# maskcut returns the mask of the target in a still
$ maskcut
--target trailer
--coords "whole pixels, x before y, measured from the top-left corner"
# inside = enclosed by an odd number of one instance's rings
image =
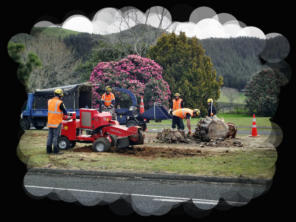
[[[32,93],[28,93],[28,98],[26,103],[25,108],[21,114],[21,118],[20,122],[21,126],[24,130],[30,129],[32,125],[37,129],[42,129],[46,126],[47,122],[47,115],[48,109],[47,105],[50,98],[54,97],[54,89],[61,88],[64,92],[64,96],[63,101],[66,107],[67,111],[71,112],[75,112],[78,119],[80,114],[79,109],[82,108],[91,108],[92,104],[92,93],[91,86],[87,84],[73,84],[75,85],[70,85],[51,88],[45,89],[37,89]]]

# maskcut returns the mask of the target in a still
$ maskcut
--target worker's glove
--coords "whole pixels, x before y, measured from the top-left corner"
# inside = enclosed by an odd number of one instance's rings
[[[211,115],[210,113],[211,117],[215,114],[211,113]]]
[[[172,109],[169,109],[169,114],[172,115]]]

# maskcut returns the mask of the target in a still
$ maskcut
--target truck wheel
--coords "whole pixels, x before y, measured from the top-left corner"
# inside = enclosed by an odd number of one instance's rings
[[[45,126],[35,125],[33,126],[38,130],[42,130],[44,127]]]
[[[46,121],[44,119],[38,118],[37,119],[33,119],[32,122],[34,127],[38,130],[40,130],[44,128],[46,124]]]
[[[70,141],[67,139],[69,138],[67,138],[63,136],[64,137],[59,137],[57,143],[57,144],[59,148],[59,149],[64,150],[68,149],[69,147],[70,149]]]
[[[23,130],[29,130],[30,128],[30,121],[27,119],[21,119],[20,121],[20,125]]]
[[[103,137],[100,138],[98,138],[93,144],[93,148],[92,146],[93,151],[98,152],[106,152],[110,149],[111,145],[111,144],[108,139],[107,139]]]

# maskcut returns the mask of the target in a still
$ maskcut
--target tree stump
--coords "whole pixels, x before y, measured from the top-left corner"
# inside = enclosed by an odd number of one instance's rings
[[[200,120],[198,123],[193,136],[201,140],[201,141],[205,141],[207,142],[211,140],[212,139],[216,140],[217,139],[225,139],[229,134],[229,128],[228,124],[225,123],[223,119],[220,119],[216,116],[211,117],[207,117]]]

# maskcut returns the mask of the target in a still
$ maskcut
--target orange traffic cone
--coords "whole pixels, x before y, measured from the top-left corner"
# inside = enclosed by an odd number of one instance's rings
[[[254,137],[255,137],[259,136],[257,132],[256,122],[256,118],[254,113],[253,115],[253,119],[252,128],[252,135],[249,136]]]
[[[143,96],[141,96],[140,109],[140,114],[144,113],[144,107]]]

